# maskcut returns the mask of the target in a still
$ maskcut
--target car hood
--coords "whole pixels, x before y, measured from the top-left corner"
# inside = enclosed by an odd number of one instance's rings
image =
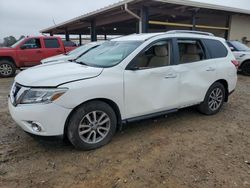
[[[69,62],[65,63],[58,63],[39,65],[28,69],[21,72],[16,76],[15,81],[16,82],[22,85],[32,87],[55,87],[59,85],[64,83],[69,82],[96,77],[100,75],[103,69],[104,68],[99,68],[91,67],[75,63]]]
[[[6,47],[0,47],[0,52],[3,51],[14,51],[15,49],[16,48]]]
[[[244,55],[242,54],[246,55],[250,55],[250,51],[236,51],[232,53],[237,54],[241,54]]]
[[[46,64],[44,63],[49,63],[58,61],[71,60],[73,58],[75,58],[69,55],[61,54],[59,55],[53,56],[42,60],[41,63]]]

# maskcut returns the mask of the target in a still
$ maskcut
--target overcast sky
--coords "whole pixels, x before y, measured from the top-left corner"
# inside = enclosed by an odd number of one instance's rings
[[[120,1],[118,0],[0,0],[0,40],[6,36],[15,35],[13,36],[18,37],[21,35],[38,35],[40,30],[54,25],[53,20],[54,19],[56,24],[89,12]]]
[[[0,0],[0,40],[6,36],[15,35],[13,36],[18,37],[21,35],[39,35],[39,30],[49,27],[54,25],[53,18],[56,24],[92,11],[109,5],[121,1],[119,0]],[[190,0],[195,1],[208,3],[220,5],[224,5],[244,9],[248,9],[250,12],[250,0]]]

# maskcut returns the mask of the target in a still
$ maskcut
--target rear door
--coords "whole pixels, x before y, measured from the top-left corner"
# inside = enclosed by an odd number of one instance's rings
[[[45,38],[43,39],[44,51],[44,57],[42,58],[45,58],[61,54],[65,53],[64,52],[64,48],[62,44],[62,42],[61,44],[58,38]]]
[[[209,54],[207,49],[201,39],[185,38],[178,38],[176,42],[178,47],[177,51],[178,55],[179,63],[178,68],[179,66],[180,86],[179,92],[180,107],[190,106],[198,103],[202,102],[208,89],[216,80],[216,72],[217,66],[214,60],[209,58]]]
[[[28,38],[17,50],[17,55],[19,59],[20,63],[21,64],[27,67],[36,65],[40,63],[40,61],[43,57],[43,52],[41,44],[41,42],[40,38]]]

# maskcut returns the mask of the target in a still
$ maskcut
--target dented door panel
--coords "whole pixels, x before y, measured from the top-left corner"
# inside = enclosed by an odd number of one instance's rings
[[[192,105],[197,104],[203,101],[207,91],[210,86],[217,80],[216,69],[217,69],[216,62],[212,60],[205,60],[201,61],[179,65],[177,65],[181,67],[179,69],[180,79],[180,107],[183,107]]]
[[[132,71],[133,70],[126,70],[124,74],[125,104],[125,109],[127,117],[128,118],[139,116],[171,109],[176,108],[178,103],[179,98],[178,85],[179,79],[178,75],[176,71],[176,66],[166,66],[168,67],[163,67],[148,69]]]

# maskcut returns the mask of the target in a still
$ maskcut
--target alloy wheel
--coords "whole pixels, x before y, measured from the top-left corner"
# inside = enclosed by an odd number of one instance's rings
[[[79,124],[78,131],[80,138],[85,142],[91,144],[95,144],[101,141],[106,137],[110,130],[111,121],[110,118],[105,112],[101,111],[91,111],[83,117]]]
[[[1,64],[0,67],[0,74],[4,76],[8,76],[11,75],[12,71],[12,69],[11,65],[7,64]]]
[[[212,90],[211,95],[210,93],[208,101],[208,105],[210,109],[210,110],[215,111],[219,109],[223,101],[223,93],[222,89],[218,88],[214,88],[216,89]]]

